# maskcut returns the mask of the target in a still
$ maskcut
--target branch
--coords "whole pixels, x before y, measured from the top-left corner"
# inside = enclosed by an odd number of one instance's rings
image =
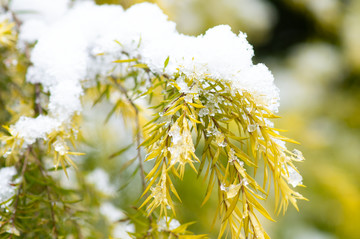
[[[126,89],[120,84],[117,82],[115,77],[113,76],[111,76],[111,78],[118,88],[125,96],[127,100],[128,100],[135,112],[135,118],[136,136],[137,156],[139,160],[139,164],[141,176],[143,191],[146,189],[145,173],[142,160],[140,144],[141,132],[139,120],[139,112],[138,108],[133,101],[129,96]]]
[[[16,25],[17,29],[19,29],[22,24],[22,21],[17,17],[15,13],[11,10],[10,9],[8,5],[9,4],[6,4],[2,6],[5,12],[10,12]]]
[[[52,202],[51,194],[50,193],[50,189],[48,185],[46,183],[46,187],[47,195],[49,202],[49,206],[51,215],[51,219],[53,226],[53,230],[52,228],[55,238],[58,238],[58,232],[56,227],[56,223],[54,209]],[[40,172],[44,179],[48,178],[49,177],[45,170],[44,169],[42,165],[42,163],[40,159],[36,156],[34,151],[32,150],[31,149],[32,154],[36,160],[36,161],[38,164]]]
[[[141,153],[141,149],[140,147],[141,143],[140,140],[141,136],[141,132],[139,120],[139,110],[138,108],[133,101],[129,96],[126,89],[120,84],[117,82],[115,77],[111,75],[111,78],[116,85],[119,89],[125,96],[127,100],[128,100],[135,112],[135,126],[137,131],[136,138],[137,156],[139,160],[139,164],[141,179],[143,191],[145,191],[146,187],[145,174]],[[153,219],[152,215],[149,215],[149,228],[147,232],[147,236],[150,237],[151,235],[152,227],[152,223]]]
[[[43,110],[42,109],[40,102],[40,98],[41,90],[40,85],[41,84],[37,83],[35,85],[35,113],[39,115],[41,115]]]
[[[19,185],[19,187],[15,198],[14,205],[14,209],[12,215],[10,219],[10,222],[15,229],[15,221],[20,195],[21,192],[24,184],[24,176],[27,168],[28,158],[30,150],[30,147],[29,147],[26,152],[24,158],[23,166],[21,172],[21,179],[22,179]],[[13,235],[12,233],[11,238]],[[5,223],[4,224],[5,226]]]

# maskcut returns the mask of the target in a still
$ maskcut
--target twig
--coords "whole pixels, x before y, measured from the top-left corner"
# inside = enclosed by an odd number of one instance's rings
[[[35,110],[36,114],[40,114],[41,116],[42,112],[42,108],[40,102],[40,98],[41,90],[40,85],[41,84],[37,83],[35,85]]]
[[[182,97],[186,95],[187,94],[183,93],[182,94],[173,100],[168,106],[164,108],[163,113],[167,113],[165,112],[178,100]]]
[[[119,89],[125,96],[127,100],[128,100],[135,112],[135,125],[137,132],[136,136],[137,156],[139,160],[139,165],[141,177],[143,192],[146,188],[145,173],[142,160],[140,144],[142,143],[140,142],[141,136],[141,132],[139,118],[139,110],[138,108],[133,101],[129,96],[126,89],[120,84],[117,82],[115,77],[111,75],[111,78],[116,85]],[[152,215],[149,215],[149,229],[147,233],[147,236],[151,236],[150,232],[152,229],[152,222],[153,220]],[[148,194],[149,193],[145,194],[148,195]]]
[[[22,21],[17,17],[15,13],[11,10],[10,9],[8,5],[9,4],[5,4],[4,6],[3,4],[3,8],[5,12],[10,12],[13,18],[17,28],[18,30],[22,24]]]
[[[186,96],[186,93],[183,92],[183,93],[172,101],[168,106],[164,108],[163,113],[167,113],[165,112],[178,100],[182,97]],[[189,89],[193,89],[192,88],[195,84],[195,82],[193,82],[189,88]]]
[[[24,160],[21,172],[21,179],[22,179],[19,185],[17,193],[15,199],[14,205],[14,209],[12,215],[10,219],[10,221],[15,229],[15,221],[20,195],[21,192],[24,184],[24,176],[26,171],[28,160],[29,153],[30,151],[30,147],[29,147],[26,152],[25,157],[24,155]]]
[[[51,194],[50,193],[50,189],[48,185],[46,185],[47,197],[48,197],[50,210],[51,215],[51,219],[53,226],[53,230],[52,228],[55,238],[58,238],[58,232],[56,227],[56,223],[54,210],[52,202]],[[41,160],[37,157],[36,156],[33,150],[32,149],[32,153],[38,164],[41,174],[45,180],[46,179],[49,177],[47,173],[45,171],[42,165],[42,164]]]
[[[117,82],[115,77],[111,76],[111,78],[116,85],[119,89],[125,96],[127,100],[128,100],[135,112],[135,122],[136,132],[137,130],[136,136],[137,156],[139,160],[139,165],[141,176],[142,186],[144,191],[146,189],[145,172],[143,166],[140,144],[141,134],[139,119],[139,112],[138,108],[133,101],[129,96],[126,89],[120,84]]]

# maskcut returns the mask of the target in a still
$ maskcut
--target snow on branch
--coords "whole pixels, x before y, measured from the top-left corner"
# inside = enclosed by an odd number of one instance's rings
[[[195,78],[199,79],[207,77],[229,83],[233,92],[247,91],[253,95],[255,102],[277,113],[279,102],[279,90],[274,84],[273,76],[264,64],[253,64],[252,59],[254,53],[252,47],[247,41],[245,33],[234,34],[228,25],[220,25],[208,30],[205,34],[196,37],[183,35],[177,32],[175,23],[167,20],[167,16],[155,5],[147,3],[137,4],[125,11],[119,6],[104,5],[100,6],[88,2],[75,4],[66,14],[58,14],[59,18],[42,33],[31,54],[31,59],[33,66],[29,68],[27,75],[27,81],[31,83],[40,83],[50,94],[47,116],[41,115],[35,119],[23,117],[15,124],[11,126],[12,134],[21,136],[25,146],[34,143],[37,138],[46,138],[46,135],[70,121],[73,115],[82,109],[80,98],[83,93],[83,88],[91,84],[91,80],[98,76],[106,76],[115,67],[113,61],[120,59],[136,59],[140,62],[147,65],[154,74],[165,74],[171,78],[176,74],[182,74],[189,78]],[[31,24],[22,26],[22,32],[38,31]],[[30,38],[23,37],[22,41],[34,40],[37,36]],[[163,67],[167,58],[169,63]]]

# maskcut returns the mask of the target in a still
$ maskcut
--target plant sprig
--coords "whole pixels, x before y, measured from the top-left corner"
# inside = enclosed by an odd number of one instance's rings
[[[160,213],[166,213],[166,207],[170,205],[171,211],[175,212],[170,192],[180,200],[179,196],[170,179],[170,174],[181,179],[184,174],[184,165],[188,164],[199,175],[206,169],[204,177],[209,179],[203,204],[209,199],[216,184],[219,198],[218,214],[221,222],[219,238],[223,236],[227,227],[232,238],[240,237],[269,238],[258,219],[256,211],[260,213],[266,218],[273,221],[270,215],[259,201],[266,200],[269,193],[272,176],[274,187],[277,211],[286,211],[289,201],[297,209],[296,199],[306,199],[289,187],[289,168],[296,169],[293,163],[294,155],[285,148],[282,142],[298,143],[280,135],[269,121],[278,117],[263,106],[255,104],[250,92],[244,91],[231,92],[231,85],[212,79],[190,79],[179,74],[173,79],[163,81],[164,77],[157,77],[157,87],[161,87],[164,93],[164,100],[158,105],[154,107],[159,112],[144,129],[149,135],[142,144],[149,153],[146,160],[154,160],[154,166],[147,176],[148,186],[145,192],[153,191],[145,200],[142,206],[146,205],[150,214],[158,207],[162,207]],[[174,158],[177,154],[173,154],[174,134],[178,141],[183,140],[181,158]],[[196,157],[193,141],[188,137],[196,134],[195,146],[201,142],[205,143],[201,157]],[[256,179],[257,172],[262,167],[264,172],[264,179],[261,186]],[[178,80],[186,82],[187,93],[182,89],[183,83]],[[195,165],[195,161],[200,163],[198,171]]]

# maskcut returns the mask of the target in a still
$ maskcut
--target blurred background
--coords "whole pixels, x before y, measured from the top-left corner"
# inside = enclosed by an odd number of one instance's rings
[[[284,135],[299,141],[301,145],[287,145],[288,149],[299,148],[307,160],[296,165],[303,176],[303,183],[307,187],[298,189],[309,201],[299,203],[300,213],[291,206],[285,216],[276,216],[273,211],[273,203],[267,201],[266,206],[277,222],[263,222],[269,235],[275,239],[360,239],[360,32],[360,0],[154,0],[171,19],[176,22],[178,31],[185,34],[194,35],[203,34],[208,28],[221,24],[228,24],[236,34],[240,31],[247,33],[249,42],[254,46],[255,54],[254,63],[264,62],[274,75],[281,94],[280,119],[275,122],[277,128],[288,129]],[[134,212],[130,205],[135,205],[141,190],[141,185],[135,166],[122,171],[128,160],[137,156],[133,147],[117,158],[109,159],[109,155],[132,143],[131,132],[120,118],[113,117],[107,124],[103,124],[106,117],[103,112],[112,110],[109,105],[99,105],[84,115],[85,122],[82,128],[84,144],[79,151],[87,151],[87,157],[78,162],[83,170],[88,173],[87,181],[94,184],[96,188],[105,190],[104,194],[117,195],[108,198],[112,203],[130,214]],[[182,182],[177,182],[176,186],[184,204],[178,204],[179,222],[198,221],[189,229],[198,233],[207,233],[215,213],[216,195],[204,207],[200,207],[202,201],[195,201],[194,198],[204,198],[207,183],[196,179],[196,175],[190,169]],[[98,4],[108,3],[121,4],[126,8],[141,1],[132,0],[96,0]],[[85,200],[101,202],[100,196],[89,189],[89,195],[83,195]],[[6,122],[6,115],[1,114],[0,123]],[[216,239],[217,232],[216,227],[210,236]],[[96,227],[102,228],[102,223],[99,219]],[[111,182],[112,187],[103,188]],[[99,182],[98,178],[102,178],[104,182]],[[99,230],[98,239],[102,235]],[[152,167],[150,162],[146,167]]]

